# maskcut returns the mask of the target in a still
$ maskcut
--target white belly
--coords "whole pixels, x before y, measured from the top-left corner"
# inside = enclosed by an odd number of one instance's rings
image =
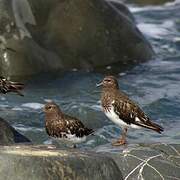
[[[114,111],[114,107],[112,105],[110,108],[110,111],[106,112],[105,113],[106,116],[113,122],[117,125],[121,127],[122,128],[130,128],[128,127],[133,128],[134,128],[138,129],[142,127],[132,124],[128,124],[121,119],[119,117]]]
[[[70,135],[70,134],[66,136],[68,137],[64,139],[66,140],[76,144],[81,143],[85,141],[86,141],[86,136],[81,137],[77,137],[74,135]]]
[[[128,124],[126,123],[122,120],[121,120],[117,114],[115,114],[113,106],[112,108],[111,106],[110,111],[105,112],[105,115],[113,122],[117,125],[121,127],[121,128],[128,127]]]
[[[80,137],[76,137],[75,135],[67,134],[65,135],[68,137],[64,138],[66,137],[60,138],[53,138],[56,140],[62,141],[73,144],[78,144],[86,141],[86,136]]]

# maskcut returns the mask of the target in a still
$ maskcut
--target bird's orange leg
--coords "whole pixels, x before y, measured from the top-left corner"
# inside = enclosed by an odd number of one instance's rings
[[[123,131],[122,136],[116,141],[112,143],[113,146],[117,146],[124,145],[128,142],[126,142],[127,128],[124,128]]]

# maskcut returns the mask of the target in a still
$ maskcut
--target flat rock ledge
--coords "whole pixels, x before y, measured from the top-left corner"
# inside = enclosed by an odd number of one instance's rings
[[[126,147],[114,147],[106,145],[99,147],[97,147],[96,152],[100,153],[104,153],[107,157],[108,153],[110,157],[113,158],[116,163],[121,171],[123,175],[123,179],[126,180],[180,180],[180,144],[172,144],[158,143],[156,144],[141,144],[129,145]]]
[[[147,180],[151,179],[156,180],[180,180],[180,144],[168,144],[160,143],[158,144],[132,144],[125,147],[113,147],[109,144],[97,147],[92,151],[88,151],[77,149],[61,149],[57,148],[53,145],[30,145],[18,144],[10,146],[0,146],[0,157],[1,161],[0,166],[0,180],[22,180],[26,179],[27,180],[62,180],[66,179],[71,180],[111,180],[130,180],[134,179],[137,180]]]
[[[0,180],[47,180],[83,180],[108,180],[112,179],[115,180],[119,180],[123,179],[120,171],[118,167],[112,158],[93,152],[82,152],[76,149],[63,150],[57,149],[53,146],[42,146],[20,145],[12,146],[0,146],[0,157],[1,161],[0,166]]]

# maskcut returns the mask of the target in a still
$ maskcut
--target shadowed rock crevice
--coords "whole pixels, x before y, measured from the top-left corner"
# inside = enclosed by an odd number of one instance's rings
[[[18,132],[4,120],[1,117],[0,119],[0,145],[7,145],[17,143],[27,143],[31,142],[30,140]]]

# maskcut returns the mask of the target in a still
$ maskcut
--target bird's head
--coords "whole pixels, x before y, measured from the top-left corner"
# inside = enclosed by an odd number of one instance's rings
[[[52,102],[48,102],[44,107],[44,112],[47,114],[59,114],[61,111],[59,107],[56,103]]]
[[[118,89],[119,88],[117,79],[113,76],[106,76],[103,80],[103,81],[98,84],[97,83],[97,87],[102,86],[104,88],[109,88]]]

